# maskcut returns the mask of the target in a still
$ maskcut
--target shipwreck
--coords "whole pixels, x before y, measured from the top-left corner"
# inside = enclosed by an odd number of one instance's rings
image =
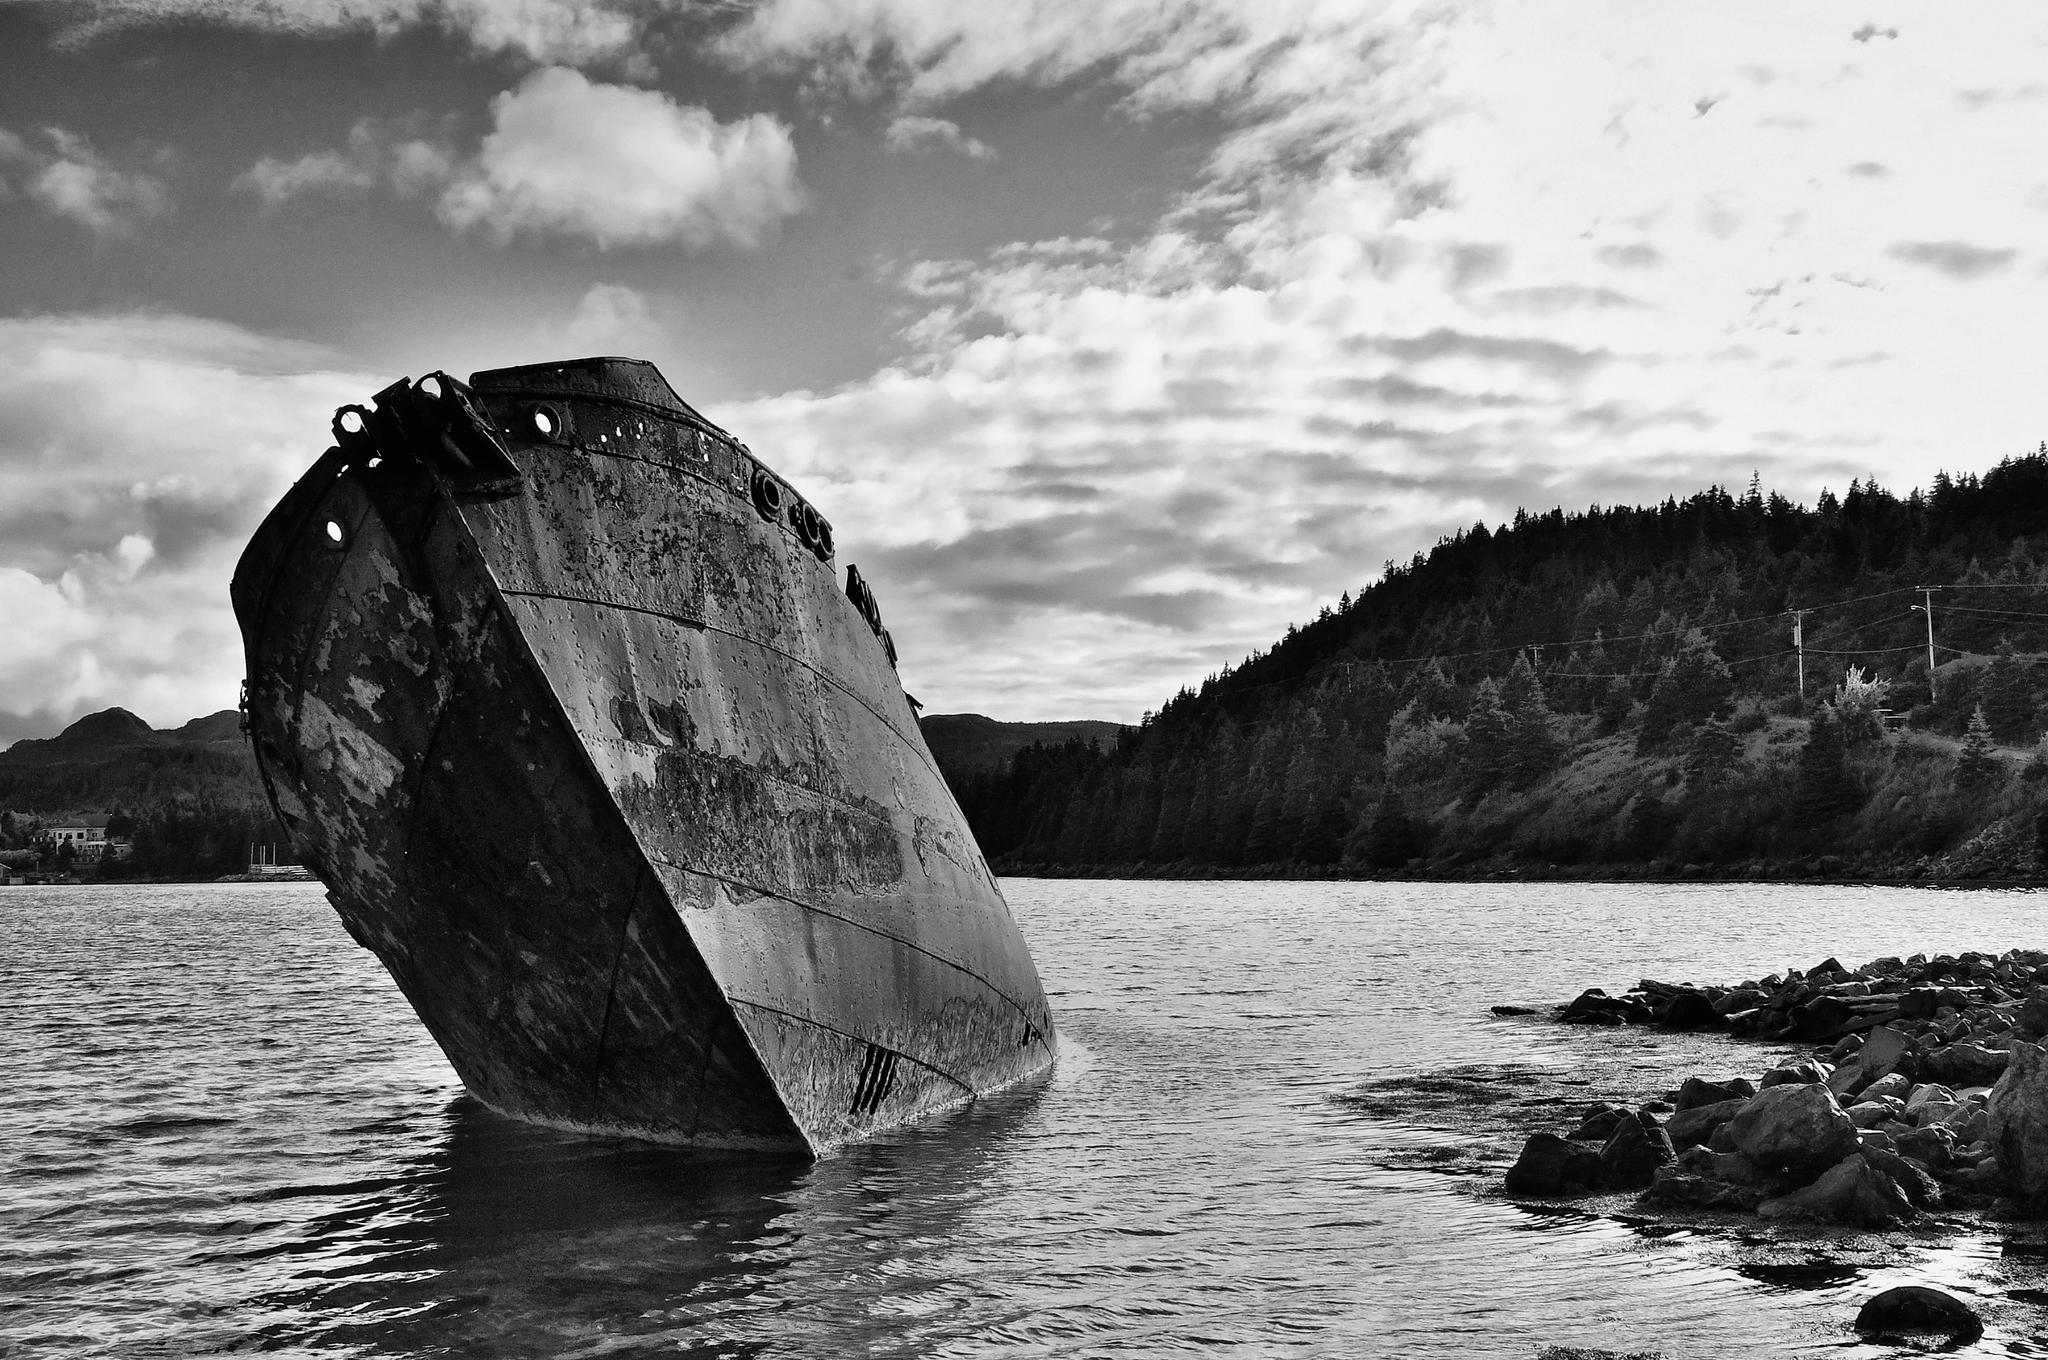
[[[1025,941],[920,734],[875,597],[853,566],[838,574],[831,523],[747,448],[680,400],[651,364],[609,357],[398,382],[334,418],[335,443],[269,513],[239,562],[231,592],[247,650],[246,723],[274,810],[354,939],[377,954],[474,1097],[506,1115],[552,1126],[688,1145],[824,1151],[1024,1081],[1054,1063],[1055,1025]]]

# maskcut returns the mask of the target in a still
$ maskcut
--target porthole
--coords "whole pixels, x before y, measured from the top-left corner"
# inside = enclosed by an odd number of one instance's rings
[[[564,428],[564,422],[559,412],[547,405],[537,405],[528,413],[532,431],[541,438],[552,441],[561,438]]]
[[[329,519],[324,523],[324,533],[329,545],[335,548],[339,548],[345,545],[347,535],[342,525],[337,520]]]

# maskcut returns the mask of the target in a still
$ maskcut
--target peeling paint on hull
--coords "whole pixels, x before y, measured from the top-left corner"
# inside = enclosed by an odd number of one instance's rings
[[[377,953],[473,1094],[502,1112],[545,1125],[691,1145],[826,1150],[1026,1080],[1052,1065],[1054,1023],[1023,939],[920,735],[871,596],[854,573],[838,588],[828,523],[747,451],[682,403],[649,364],[593,359],[397,385],[336,417],[337,443],[271,513],[244,554],[232,588],[248,657],[247,724],[274,806],[353,937]]]

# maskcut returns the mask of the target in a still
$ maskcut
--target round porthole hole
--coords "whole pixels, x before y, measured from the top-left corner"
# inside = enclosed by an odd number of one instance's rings
[[[559,419],[552,410],[541,406],[532,412],[531,421],[534,430],[543,438],[553,438],[560,428]]]
[[[324,529],[325,535],[331,546],[340,547],[345,541],[345,531],[338,521],[330,519],[325,522]]]

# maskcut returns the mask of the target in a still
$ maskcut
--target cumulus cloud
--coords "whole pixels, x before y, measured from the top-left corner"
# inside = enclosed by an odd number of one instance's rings
[[[1888,253],[1895,258],[1926,267],[1959,280],[1973,280],[2008,268],[2018,254],[2014,248],[1984,247],[1961,241],[1910,241],[1893,246]]]
[[[992,161],[997,157],[994,148],[982,141],[964,133],[957,123],[942,118],[914,115],[903,115],[894,118],[885,130],[883,142],[889,151],[901,154],[916,154],[935,149],[947,150],[977,160]]]
[[[638,292],[622,285],[598,283],[591,286],[580,300],[564,331],[572,347],[582,353],[615,353],[636,357],[658,338],[659,331],[646,298]]]
[[[574,70],[552,68],[536,72],[492,101],[493,126],[474,161],[462,167],[439,201],[438,213],[451,226],[502,243],[523,234],[581,237],[603,247],[678,244],[691,249],[723,244],[744,248],[760,245],[782,219],[801,210],[805,202],[789,128],[776,118],[759,114],[722,124],[702,107],[679,105],[660,92],[593,82]]]
[[[460,37],[481,52],[513,52],[539,62],[636,66],[640,27],[625,7],[589,0],[100,0],[59,14],[70,20],[61,40],[76,44],[110,31],[194,20],[259,31],[306,35],[365,32],[387,37],[407,28],[436,27]]]
[[[46,733],[86,711],[120,703],[162,726],[233,704],[241,647],[225,591],[235,560],[259,518],[325,445],[331,409],[375,387],[321,350],[212,321],[159,313],[0,318],[0,618],[5,618],[9,645],[0,649],[0,740]]]
[[[305,194],[363,191],[382,184],[408,195],[441,188],[453,175],[455,156],[444,139],[419,135],[421,119],[391,121],[366,118],[355,122],[343,148],[315,150],[294,158],[262,156],[230,184],[235,191],[252,194],[271,210]]]
[[[117,167],[94,149],[86,137],[55,127],[42,129],[35,141],[0,130],[0,191],[6,190],[10,179],[42,210],[72,222],[98,237],[120,236],[170,210],[171,198],[164,180],[150,169]]]
[[[1513,0],[1451,13],[1304,3],[1264,7],[1108,3],[1006,10],[895,0],[767,0],[727,42],[734,59],[829,72],[851,98],[890,92],[927,111],[984,87],[1100,81],[1121,90],[1128,115],[1200,107],[1228,125],[1178,205],[1137,239],[1017,243],[976,259],[914,261],[896,276],[911,311],[901,363],[838,391],[789,394],[719,413],[835,516],[844,550],[876,581],[912,686],[936,705],[1020,716],[1133,715],[1450,531],[1527,507],[1656,500],[1751,473],[1801,498],[1865,475],[1909,487],[1945,464],[1984,463],[2041,437],[2028,340],[2041,305],[2019,264],[2035,234],[2044,189],[2027,174],[1986,175],[1985,164],[2035,165],[2023,102],[1961,99],[1960,91],[2026,89],[2048,18],[2009,8],[1987,26],[1848,45],[1831,17],[1747,4],[1726,30],[1669,43],[1676,5],[1619,0],[1562,10]],[[1766,58],[1746,36],[1764,21],[1790,23]],[[1997,270],[2015,287],[1960,291],[1948,282]],[[1701,89],[1723,95],[1704,119],[1691,102]]]

